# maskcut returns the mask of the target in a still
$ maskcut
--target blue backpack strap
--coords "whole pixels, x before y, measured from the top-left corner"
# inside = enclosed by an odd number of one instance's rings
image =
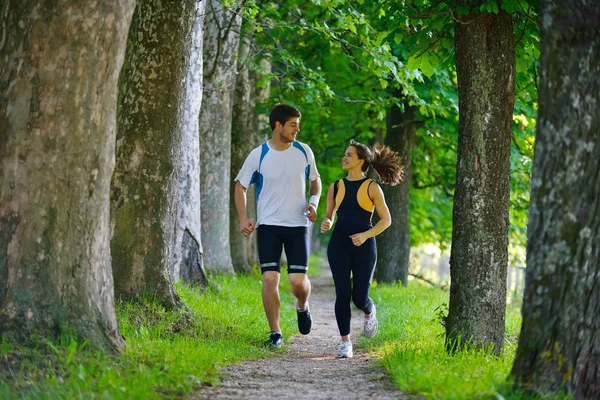
[[[260,176],[262,177],[260,173],[260,168],[263,160],[265,156],[269,149],[269,148],[266,142],[261,146],[261,154],[260,156],[258,169],[253,174],[250,182],[249,185],[251,185],[255,183],[258,183],[259,177]]]
[[[267,144],[267,142],[264,142],[261,147],[261,155],[260,157],[258,170],[260,173],[260,168],[263,160],[266,154],[269,150],[269,148]]]
[[[308,156],[306,150],[302,147],[298,141],[294,141],[293,144],[293,146],[300,150],[302,152],[305,157],[307,164],[306,168],[305,169],[305,173],[306,181],[310,180],[309,179],[310,173],[310,165],[308,161]]]
[[[258,170],[253,172],[253,174],[249,185],[256,184],[256,199],[257,203],[263,184],[263,177],[260,172],[260,168],[263,160],[265,156],[269,150],[269,148],[266,142],[264,142],[261,147],[261,154],[260,156]]]

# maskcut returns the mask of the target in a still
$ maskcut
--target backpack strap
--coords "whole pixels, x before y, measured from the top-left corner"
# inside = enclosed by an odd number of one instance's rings
[[[260,171],[261,166],[263,160],[269,149],[267,142],[264,142],[261,147],[261,153],[259,161],[258,169],[253,174],[250,181],[249,185],[256,184],[256,199],[257,203],[263,184],[263,177]]]
[[[267,142],[264,142],[261,147],[261,153],[259,161],[258,171],[260,174],[260,168],[262,164],[262,162],[265,156],[269,150],[269,145],[268,147]]]
[[[305,176],[307,182],[309,180],[310,172],[310,164],[308,160],[308,156],[306,151],[298,141],[294,141],[292,145],[301,151],[305,157],[306,162],[307,164],[305,168]]]

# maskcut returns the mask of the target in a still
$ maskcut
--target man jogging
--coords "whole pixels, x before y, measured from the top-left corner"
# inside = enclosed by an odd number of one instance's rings
[[[309,221],[314,222],[321,190],[321,182],[312,151],[309,146],[296,140],[299,130],[301,113],[296,108],[286,104],[276,104],[270,113],[271,139],[256,148],[249,154],[236,178],[235,203],[240,222],[241,233],[245,236],[252,234],[256,227],[259,254],[262,276],[262,299],[271,333],[265,344],[276,348],[282,346],[283,338],[280,326],[280,306],[279,287],[282,250],[285,249],[288,264],[287,271],[293,294],[297,299],[296,307],[300,334],[308,334],[313,326],[308,301],[311,290],[311,285],[307,275],[309,248],[308,231]],[[257,209],[257,223],[247,217],[246,206],[246,190],[252,183],[256,183]],[[310,181],[310,200],[306,199],[306,182]]]

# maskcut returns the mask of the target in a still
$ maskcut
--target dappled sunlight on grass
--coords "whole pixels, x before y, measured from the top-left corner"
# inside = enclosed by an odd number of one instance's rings
[[[7,367],[0,377],[0,399],[33,398],[180,399],[202,384],[215,384],[219,378],[219,367],[247,360],[278,355],[263,346],[269,331],[262,304],[260,275],[255,274],[250,276],[234,277],[223,275],[210,275],[211,287],[205,290],[181,284],[176,285],[177,291],[189,309],[171,312],[152,302],[118,302],[117,315],[120,330],[127,343],[122,355],[116,358],[87,350],[83,345],[65,337],[56,344],[45,341],[30,348],[19,348],[3,340],[0,353]],[[294,304],[291,295],[282,285],[281,295],[282,299],[281,325],[283,330],[291,332],[295,329],[296,319],[294,309],[284,304]]]
[[[510,371],[515,354],[518,332],[514,332],[520,325],[519,309],[514,308],[508,309],[507,322],[507,339],[501,357],[497,358],[489,352],[470,350],[461,351],[453,355],[447,353],[444,346],[445,332],[442,323],[442,316],[447,314],[448,293],[438,289],[412,282],[407,289],[399,285],[381,285],[372,291],[372,296],[378,305],[378,318],[380,322],[380,333],[370,345],[373,351],[383,354],[382,363],[390,373],[395,383],[402,389],[408,392],[417,392],[431,399],[463,399],[486,398],[495,394],[504,383]]]

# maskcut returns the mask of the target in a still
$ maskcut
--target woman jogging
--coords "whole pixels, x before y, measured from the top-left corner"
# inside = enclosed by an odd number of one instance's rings
[[[351,301],[365,313],[363,331],[365,336],[370,339],[376,334],[378,328],[375,304],[369,296],[369,290],[375,268],[377,256],[375,237],[391,225],[391,216],[380,185],[365,176],[368,169],[371,165],[379,176],[381,183],[395,185],[402,179],[403,169],[398,154],[387,147],[372,149],[361,143],[351,141],[342,160],[342,169],[347,171],[347,177],[332,184],[328,189],[326,215],[321,227],[321,233],[325,232],[332,227],[334,217],[337,213],[337,220],[328,247],[327,254],[334,281],[336,294],[335,313],[341,339],[337,358],[353,358],[353,350],[350,338]],[[370,222],[374,209],[380,218],[374,227]]]

